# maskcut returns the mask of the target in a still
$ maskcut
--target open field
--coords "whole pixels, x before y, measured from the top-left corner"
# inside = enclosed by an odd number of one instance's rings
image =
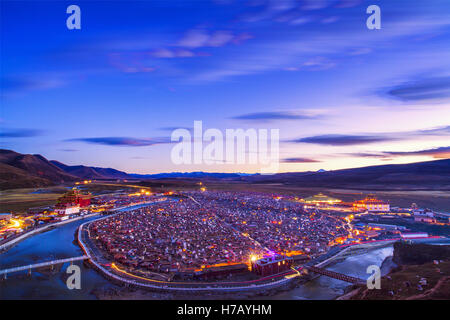
[[[0,208],[2,212],[24,213],[31,207],[43,206],[55,204],[56,199],[67,191],[67,189],[63,187],[59,186],[57,187],[31,188],[25,188],[9,190],[4,190],[0,192]]]
[[[72,187],[74,185],[69,185],[65,186],[58,186],[35,188],[25,188],[4,190],[0,191],[0,212],[12,212],[17,214],[26,213],[28,209],[34,207],[54,205],[57,199],[66,192],[68,187]],[[137,188],[141,188],[141,186],[114,183],[110,182],[101,182],[78,186],[81,190],[92,193],[94,195],[105,194],[119,192],[135,192]]]

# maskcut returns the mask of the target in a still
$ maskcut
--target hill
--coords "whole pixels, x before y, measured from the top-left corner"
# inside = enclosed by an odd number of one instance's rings
[[[450,159],[404,164],[385,165],[346,169],[332,171],[310,172],[288,173],[282,173],[269,176],[262,175],[246,177],[246,181],[254,183],[278,183],[289,185],[330,188],[350,188],[355,187],[369,189],[424,189],[450,190]]]
[[[201,179],[205,178],[220,179],[228,179],[232,178],[237,179],[243,176],[251,176],[251,174],[235,173],[221,173],[199,172],[174,172],[170,173],[148,174],[130,174],[130,176],[141,179],[150,179],[183,178],[197,178]]]
[[[210,180],[225,184],[229,182],[245,185],[250,184],[277,184],[289,187],[334,188],[355,188],[363,190],[450,190],[450,159],[404,164],[374,166],[330,171],[280,173],[271,175],[249,174],[239,173],[179,172],[155,174],[131,174],[111,168],[92,167],[82,165],[70,166],[54,160],[50,161],[40,155],[21,154],[10,150],[0,150],[0,189],[26,187],[33,187],[53,185],[83,179],[93,179],[102,180],[109,179],[160,180],[173,179]]]
[[[69,166],[57,161],[53,160],[50,162],[64,171],[68,173],[83,179],[129,179],[133,177],[126,173],[115,169],[109,168],[92,167],[81,165],[73,166]]]
[[[2,189],[28,187],[33,187],[48,186],[76,180],[77,177],[67,173],[56,166],[40,155],[23,154],[17,153],[13,151],[1,149],[0,152],[0,188]]]
[[[83,179],[128,179],[133,177],[124,172],[109,168],[105,168],[82,166],[69,166],[57,161],[50,161],[38,154],[21,154],[10,150],[0,149],[0,190],[31,187],[42,187],[56,185]]]

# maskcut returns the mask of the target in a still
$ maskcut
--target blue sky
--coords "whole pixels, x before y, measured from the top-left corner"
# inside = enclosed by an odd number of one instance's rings
[[[260,167],[253,165],[174,165],[170,160],[171,144],[165,143],[174,127],[192,127],[194,120],[202,120],[204,128],[280,128],[280,158],[282,171],[326,170],[369,165],[421,161],[449,157],[450,109],[450,2],[443,0],[394,1],[332,0],[202,0],[166,1],[1,1],[1,97],[0,132],[2,147],[25,153],[38,153],[65,163],[112,167],[130,172],[147,173],[174,171],[258,172]],[[66,25],[66,7],[75,3],[81,7],[81,30],[67,30]],[[366,8],[373,3],[381,7],[381,30],[368,30]]]

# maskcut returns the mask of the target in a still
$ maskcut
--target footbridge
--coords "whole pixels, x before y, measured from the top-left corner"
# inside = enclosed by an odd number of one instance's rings
[[[0,275],[4,275],[5,279],[8,273],[13,273],[27,270],[31,271],[33,269],[39,268],[61,264],[68,263],[68,262],[72,263],[75,261],[85,260],[90,258],[86,255],[82,255],[84,256],[73,257],[64,259],[60,259],[39,263],[22,266],[6,269],[0,270]]]
[[[336,279],[354,284],[365,283],[365,280],[350,276],[344,274],[318,267],[314,266],[305,266],[305,267],[308,271],[327,276]]]

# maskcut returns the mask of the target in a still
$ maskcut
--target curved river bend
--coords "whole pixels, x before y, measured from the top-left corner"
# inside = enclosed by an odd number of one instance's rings
[[[102,288],[116,287],[94,270],[84,266],[82,262],[76,262],[81,269],[81,290],[69,290],[66,286],[64,274],[68,264],[63,265],[60,271],[50,275],[33,271],[31,278],[26,272],[8,275],[7,280],[0,281],[0,299],[97,299],[92,290]],[[0,269],[24,265],[51,260],[55,258],[66,258],[83,255],[82,250],[73,242],[76,229],[84,222],[94,220],[99,217],[93,217],[76,221],[26,239],[0,255]],[[280,293],[274,296],[256,298],[279,299],[333,299],[343,294],[345,288],[348,284],[341,281],[322,276],[292,290]],[[375,264],[380,266],[384,259],[392,253],[392,247],[386,247],[368,252],[361,255],[349,257],[342,262],[327,267],[328,269],[364,279],[369,275],[365,273],[367,266]],[[131,207],[125,210],[133,209],[137,207]]]

